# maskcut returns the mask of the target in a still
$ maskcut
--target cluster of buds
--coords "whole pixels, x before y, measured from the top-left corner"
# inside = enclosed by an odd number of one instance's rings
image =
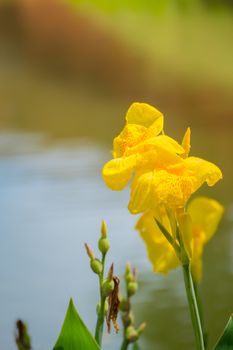
[[[85,242],[85,247],[88,255],[90,259],[90,266],[93,272],[99,276],[100,288],[100,301],[96,309],[97,315],[101,320],[102,323],[105,315],[106,317],[108,328],[109,333],[110,331],[110,326],[111,322],[112,322],[116,331],[118,331],[117,318],[119,303],[118,294],[119,280],[117,276],[114,276],[114,265],[112,264],[109,270],[106,278],[104,278],[105,261],[105,257],[110,248],[110,244],[107,235],[107,229],[105,221],[102,221],[101,230],[101,236],[98,242],[98,248],[102,255],[102,259],[100,260],[96,258],[91,248]]]
[[[134,326],[128,326],[125,332],[125,337],[129,343],[133,343],[137,341],[138,340],[140,336],[143,332],[146,326],[146,323],[144,322],[136,329],[135,330]]]
[[[85,244],[86,252],[90,259],[90,266],[93,272],[100,276],[102,274],[103,270],[103,262],[96,258],[92,250],[88,244],[86,242]],[[101,236],[98,242],[98,248],[102,255],[102,259],[106,255],[110,247],[110,245],[109,241],[107,237],[107,230],[105,221],[103,219],[101,229]]]
[[[126,297],[121,297],[120,300],[120,308],[122,316],[122,320],[124,327],[124,336],[125,340],[129,343],[133,343],[137,341],[144,330],[147,324],[143,323],[138,327],[136,329],[134,324],[135,322],[134,317],[131,306],[131,297],[137,292],[138,288],[137,275],[136,270],[131,268],[130,264],[127,264],[126,266],[124,278],[126,286]]]
[[[130,263],[126,264],[125,275],[125,277],[124,275],[126,285],[127,295],[129,298],[134,295],[137,291],[138,287],[137,278],[136,270],[131,268]]]

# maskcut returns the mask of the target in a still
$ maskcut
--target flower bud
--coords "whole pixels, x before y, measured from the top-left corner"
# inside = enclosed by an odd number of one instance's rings
[[[114,264],[112,263],[109,269],[107,278],[110,282],[113,278],[114,268]]]
[[[110,247],[110,243],[108,239],[107,238],[103,238],[101,237],[98,242],[98,247],[101,253],[105,255],[108,251]]]
[[[112,280],[106,279],[103,283],[101,288],[103,297],[107,297],[111,294],[113,290],[115,285],[114,286],[114,281]]]
[[[124,277],[127,284],[131,282],[135,281],[136,277],[136,271],[132,269],[130,263],[127,263],[126,266],[125,270],[125,274]]]
[[[104,307],[104,316],[106,316],[108,311],[108,304],[107,300],[105,300]],[[100,303],[98,303],[96,309],[97,316],[100,312],[100,307],[101,309]]]
[[[120,306],[119,307],[122,312],[128,312],[129,310],[130,304],[129,306],[129,301],[127,299],[123,298],[122,298],[120,302]]]
[[[136,282],[130,282],[129,284],[128,282],[127,289],[129,297],[135,294],[138,288],[138,283]]]
[[[134,321],[134,316],[132,312],[126,312],[126,313],[122,315],[122,319],[124,326],[124,328],[126,328],[130,326],[131,325],[133,325]]]
[[[138,335],[140,336],[144,331],[146,327],[146,323],[144,322],[141,324],[140,325],[137,330]]]
[[[103,219],[102,221],[101,230],[101,236],[102,238],[106,238],[107,236],[107,228],[106,223]]]
[[[129,262],[128,262],[125,267],[125,276],[130,273],[131,273],[131,267]]]
[[[135,322],[135,318],[133,312],[131,311],[128,315],[128,320],[129,324],[133,324]]]
[[[84,244],[86,249],[87,255],[88,255],[90,259],[94,259],[95,257],[93,252],[89,245],[86,243]]]
[[[132,272],[127,272],[129,273],[125,274],[125,280],[127,284],[134,281],[134,277]]]
[[[99,259],[93,258],[95,259],[91,259],[90,264],[91,268],[93,271],[95,273],[99,275],[100,275],[103,269],[103,267],[101,261]]]
[[[126,332],[125,333],[126,339],[130,342],[135,342],[138,338],[138,333],[133,326],[130,326],[126,328]]]

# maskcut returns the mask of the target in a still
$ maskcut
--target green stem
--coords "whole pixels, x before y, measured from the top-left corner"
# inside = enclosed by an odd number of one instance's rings
[[[129,343],[127,339],[124,339],[122,345],[121,346],[121,350],[127,350],[129,345]]]
[[[204,342],[203,337],[201,322],[199,314],[197,302],[193,283],[192,276],[190,270],[190,264],[184,264],[183,267],[183,273],[186,291],[192,322],[196,340],[197,349],[200,350],[205,350]]]
[[[207,348],[208,342],[208,334],[205,328],[204,319],[203,309],[201,300],[198,285],[198,283],[194,281],[194,279],[193,278],[193,282],[196,298],[198,307],[200,318],[203,334],[205,348]]]
[[[95,332],[95,338],[100,347],[102,346],[102,341],[104,324],[104,320],[105,302],[106,298],[102,295],[102,285],[104,276],[105,258],[105,254],[103,254],[102,257],[102,271],[100,275],[99,276],[100,297],[100,309],[98,314]]]

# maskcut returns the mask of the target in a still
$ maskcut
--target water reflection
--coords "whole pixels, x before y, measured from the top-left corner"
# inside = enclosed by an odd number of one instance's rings
[[[13,326],[16,318],[21,317],[28,322],[33,341],[34,349],[46,350],[51,348],[57,337],[67,305],[69,297],[73,296],[79,311],[92,330],[95,324],[95,307],[98,297],[97,278],[90,272],[83,245],[84,240],[95,248],[102,217],[107,220],[112,247],[108,262],[115,261],[118,273],[122,274],[125,262],[129,260],[139,267],[141,290],[135,298],[135,310],[138,322],[145,320],[148,325],[142,344],[142,348],[148,350],[156,348],[162,350],[193,348],[193,338],[189,316],[185,298],[181,273],[178,269],[166,277],[152,274],[143,244],[133,229],[135,218],[129,215],[126,208],[129,191],[111,192],[105,186],[101,178],[101,166],[109,157],[109,151],[87,140],[79,141],[60,142],[49,146],[46,138],[42,135],[12,133],[0,135],[0,201],[1,225],[0,246],[1,261],[0,274],[1,283],[0,294],[0,307],[2,316],[0,322],[1,335],[0,340],[0,348],[6,350],[13,349]],[[201,292],[204,298],[207,328],[211,329],[210,338],[211,345],[216,340],[233,309],[232,292],[232,253],[229,248],[232,243],[232,218],[229,213],[228,220],[221,227],[221,232],[208,246],[205,256],[205,277]],[[104,335],[105,348],[110,350],[117,349],[120,341],[119,337]]]

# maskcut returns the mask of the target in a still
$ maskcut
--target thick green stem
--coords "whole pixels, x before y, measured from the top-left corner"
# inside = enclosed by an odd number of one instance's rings
[[[101,347],[102,343],[103,332],[104,324],[105,303],[106,298],[103,296],[102,291],[102,286],[104,275],[105,258],[105,254],[103,254],[102,257],[102,271],[100,275],[99,276],[100,294],[100,308],[98,314],[95,332],[95,338],[100,347]]]
[[[124,339],[122,345],[121,346],[121,350],[127,350],[129,345],[129,343],[127,339]]]
[[[190,270],[190,264],[184,264],[183,267],[183,273],[186,291],[189,306],[192,322],[196,340],[197,349],[200,350],[205,350],[203,335],[200,317],[194,288],[192,277]]]

